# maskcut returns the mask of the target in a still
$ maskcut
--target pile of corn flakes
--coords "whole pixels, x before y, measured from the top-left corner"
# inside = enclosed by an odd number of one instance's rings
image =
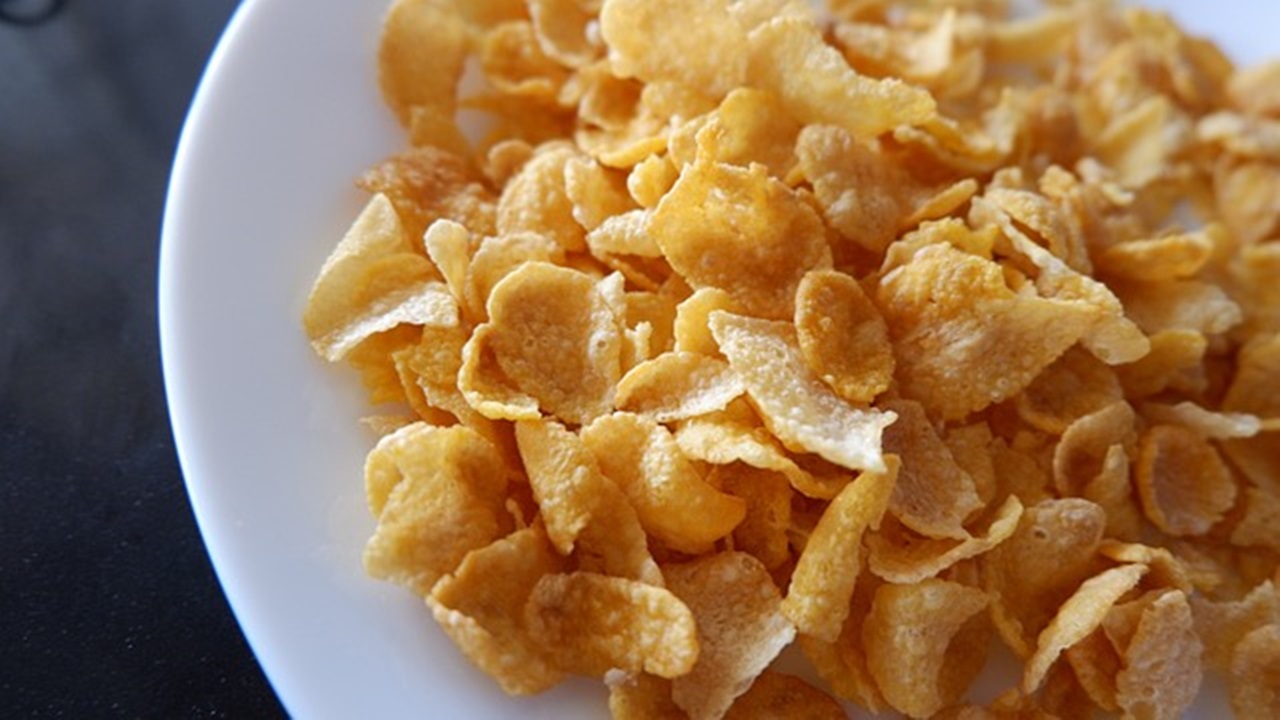
[[[541,693],[572,673],[605,679],[615,718],[845,717],[839,699],[916,718],[1180,717],[1209,671],[1223,675],[1237,717],[1280,717],[1280,81],[1280,62],[1240,71],[1211,43],[1186,34],[1164,14],[1092,0],[1049,2],[1030,15],[1012,15],[1002,0],[835,0],[819,11],[801,0],[397,0],[389,11],[379,52],[381,89],[412,144],[358,180],[373,197],[318,275],[304,322],[317,353],[359,369],[375,403],[394,409],[366,421],[381,436],[365,464],[367,499],[378,525],[363,556],[368,573],[416,592],[464,655],[510,694]],[[995,638],[1022,662],[1021,676],[987,708],[965,703]],[[796,644],[827,687],[769,669],[781,651]]]

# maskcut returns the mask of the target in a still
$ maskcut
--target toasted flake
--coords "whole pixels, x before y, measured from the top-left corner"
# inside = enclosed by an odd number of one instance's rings
[[[1026,694],[1035,691],[1040,685],[1052,664],[1064,650],[1083,639],[1100,626],[1108,611],[1125,593],[1134,588],[1146,571],[1146,566],[1134,564],[1113,568],[1087,580],[1079,588],[1059,609],[1052,622],[1040,633],[1036,649],[1025,667],[1021,688]]]
[[[902,457],[902,468],[890,502],[890,512],[907,527],[928,537],[961,539],[969,537],[963,526],[967,517],[983,507],[973,477],[959,465],[926,416],[921,404],[908,400],[898,400],[885,403],[885,407],[895,413],[898,420],[885,431],[884,450]]]
[[[573,423],[584,423],[609,412],[621,370],[621,320],[591,276],[542,262],[529,262],[502,279],[494,288],[488,303],[489,321],[477,329],[464,352],[470,357],[482,357],[489,351],[502,377],[489,382],[500,386],[504,378],[510,389],[536,400],[538,408]],[[463,391],[483,396],[483,387],[463,387]],[[529,419],[524,412],[508,419]],[[472,402],[484,414],[485,406]],[[462,380],[467,378],[466,366]]]
[[[1013,535],[981,558],[984,586],[993,596],[992,616],[1003,640],[1021,657],[1029,657],[1035,648],[1036,638],[1049,623],[1058,608],[1093,571],[1096,563],[1096,553],[1106,526],[1105,512],[1096,504],[1080,499],[1052,499],[1026,508]]]
[[[1093,309],[1081,303],[1028,297],[1008,289],[999,265],[945,245],[931,245],[916,252],[910,262],[883,277],[876,299],[885,317],[894,344],[903,391],[944,419],[957,419],[1015,395],[1089,330],[1096,318]]]
[[[527,232],[540,234],[552,239],[567,252],[585,250],[585,232],[574,216],[574,205],[567,193],[565,181],[565,169],[569,162],[580,156],[572,147],[556,144],[541,149],[521,168],[505,187],[497,205],[497,228],[500,235]]]
[[[1181,717],[1198,694],[1202,675],[1200,658],[1202,646],[1193,626],[1191,609],[1183,592],[1174,590],[1162,594],[1143,610],[1135,630],[1123,653],[1123,669],[1116,675],[1117,703],[1127,716],[1175,720]]]
[[[745,391],[741,380],[724,361],[706,355],[684,352],[673,352],[664,354],[640,364],[630,370],[618,383],[615,404],[619,409],[639,413],[660,422],[668,422],[706,414],[721,410]]]
[[[1232,658],[1229,678],[1231,706],[1237,717],[1244,718],[1259,717],[1275,717],[1280,711],[1280,624],[1271,624],[1253,631],[1240,642]]]
[[[725,716],[725,720],[771,720],[782,717],[801,718],[805,720],[844,720],[847,716],[840,704],[825,692],[797,677],[770,670],[766,670],[754,680],[749,690],[736,701]]]
[[[982,590],[932,578],[912,585],[882,585],[877,592],[863,631],[869,669],[889,705],[908,716],[918,718],[929,717],[960,699],[976,677],[985,660],[989,627],[985,612],[989,599]]]
[[[559,552],[564,555],[577,551],[580,565],[590,565],[608,574],[633,578],[661,585],[661,575],[649,552],[645,535],[636,513],[625,495],[614,482],[602,474],[593,456],[579,437],[558,424],[545,421],[525,421],[516,424],[516,438],[532,491],[549,538]]]
[[[436,583],[427,599],[437,622],[475,665],[496,679],[505,692],[516,695],[537,694],[563,680],[563,674],[551,664],[545,653],[533,643],[524,626],[523,607],[537,581],[545,575],[562,571],[564,564],[539,527],[526,528],[469,553],[454,573]]]
[[[894,359],[884,319],[855,279],[837,271],[813,271],[805,276],[797,289],[795,325],[801,351],[810,368],[842,398],[852,403],[869,403],[888,388],[893,377]]]
[[[892,413],[859,408],[841,399],[805,366],[792,324],[755,319],[718,311],[711,314],[710,323],[712,333],[731,366],[743,380],[749,395],[772,432],[792,449],[813,452],[842,467],[880,471],[885,467],[881,449],[881,434],[897,417]]]
[[[806,271],[830,266],[831,257],[821,219],[798,195],[777,180],[769,177],[763,165],[742,168],[702,158],[685,168],[679,179],[653,212],[648,229],[669,263],[693,288],[721,288],[746,312],[780,318],[791,318],[795,291]]]
[[[782,597],[765,567],[752,556],[738,552],[724,552],[689,563],[664,567],[664,575],[672,592],[687,604],[696,622],[700,649],[698,661],[689,673],[673,680],[672,696],[676,704],[685,710],[691,719],[723,717],[738,696],[743,694],[795,635],[795,628],[780,610]]]
[[[386,196],[375,195],[323,266],[310,294],[304,317],[304,326],[315,350],[329,361],[340,360],[367,338],[400,325],[457,325],[459,309],[445,286],[433,279],[433,268],[427,259],[411,250],[397,213]]]
[[[468,553],[500,537],[509,524],[503,504],[508,472],[500,454],[489,442],[465,426],[442,428],[415,422],[383,438],[367,458],[365,467],[366,493],[369,505],[379,522],[363,553],[366,571],[372,576],[404,585],[424,596],[441,576],[454,571]]]
[[[745,518],[746,504],[740,498],[723,493],[706,482],[683,454],[668,430],[653,420],[629,413],[615,413],[598,419],[582,430],[582,440],[594,455],[604,474],[616,482],[630,500],[645,530],[673,549],[689,553],[704,552],[715,541],[730,533]]]
[[[403,123],[408,124],[412,107],[430,105],[445,98],[451,105],[457,95],[457,81],[461,78],[467,45],[465,27],[454,3],[443,0],[396,0],[385,20],[378,54],[379,82],[384,98]]]
[[[886,472],[865,472],[843,490],[826,509],[800,557],[783,605],[783,613],[795,623],[800,632],[834,643],[847,616],[856,581],[862,567],[861,552],[862,536],[867,529],[878,527],[897,478],[899,466],[895,456],[889,456]]]
[[[740,462],[753,467],[782,473],[797,492],[809,497],[831,500],[850,480],[853,474],[846,472],[817,474],[802,467],[782,449],[765,428],[745,423],[723,415],[711,415],[686,421],[677,431],[676,439],[682,450],[689,458],[718,465]]]
[[[1238,488],[1228,469],[1215,449],[1196,433],[1178,426],[1159,425],[1152,428],[1143,436],[1135,473],[1135,482],[1147,517],[1158,527],[1169,534],[1181,536],[1206,534],[1235,503]]]
[[[836,49],[826,45],[812,20],[789,17],[778,17],[755,28],[749,35],[749,81],[752,86],[771,92],[781,100],[793,117],[807,125],[822,124],[842,126],[858,138],[872,138],[902,125],[919,124],[933,116],[937,106],[927,91],[896,80],[880,80],[858,75]]]
[[[939,540],[914,536],[903,529],[891,530],[888,524],[879,532],[866,537],[869,570],[887,581],[902,584],[915,583],[937,575],[961,561],[980,556],[998,546],[1015,532],[1024,508],[1016,497],[1012,496],[996,512],[996,516],[987,528],[984,535],[970,536],[960,540],[945,539]]]
[[[613,668],[633,672],[644,671],[667,679],[688,673],[697,661],[699,649],[695,620],[689,608],[668,590],[632,580],[579,571],[574,573],[545,575],[535,585],[524,610],[526,626],[534,640],[565,670],[589,676],[602,677]]]

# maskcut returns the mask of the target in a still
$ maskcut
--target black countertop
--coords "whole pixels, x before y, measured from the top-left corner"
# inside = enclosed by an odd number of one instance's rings
[[[60,14],[35,28],[0,23],[0,715],[7,717],[276,717],[283,713],[232,617],[209,563],[186,496],[169,429],[160,370],[155,298],[159,232],[168,173],[182,121],[207,57],[236,5],[235,0],[68,0]],[[39,0],[0,0],[0,11],[39,8]]]

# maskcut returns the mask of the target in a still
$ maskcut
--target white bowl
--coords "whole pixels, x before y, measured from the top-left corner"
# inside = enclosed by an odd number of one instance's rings
[[[321,362],[310,351],[299,322],[311,279],[364,202],[351,181],[360,171],[403,146],[404,138],[376,91],[374,58],[384,6],[382,0],[247,0],[239,9],[214,53],[191,109],[176,156],[163,227],[159,304],[164,373],[173,428],[192,505],[220,581],[250,644],[288,711],[299,718],[405,717],[534,718],[599,717],[605,715],[605,692],[596,681],[572,681],[538,698],[509,699],[461,657],[434,624],[426,607],[402,589],[365,578],[360,552],[374,525],[364,505],[361,467],[373,438],[355,423],[367,408],[353,373]],[[1280,4],[1250,0],[1163,0],[1183,21],[1221,41],[1242,62],[1280,53],[1273,30],[1280,26]],[[1220,698],[1199,716],[1219,716]]]

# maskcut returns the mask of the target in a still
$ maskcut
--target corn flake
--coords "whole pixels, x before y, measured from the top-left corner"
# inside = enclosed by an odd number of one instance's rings
[[[669,589],[689,607],[697,624],[700,651],[697,662],[689,673],[673,680],[672,696],[676,704],[687,712],[691,719],[723,717],[737,698],[748,690],[753,682],[795,636],[795,628],[780,611],[782,597],[765,567],[746,553],[724,552],[686,564],[665,566],[663,570]]]
[[[931,245],[916,252],[909,262],[883,277],[876,298],[889,327],[895,350],[903,392],[943,419],[957,419],[1017,394],[1090,329],[1096,318],[1093,308],[1074,302],[1028,297],[1009,289],[998,264],[962,252],[948,245]]]
[[[586,572],[544,575],[535,585],[524,609],[525,622],[532,637],[560,668],[579,674],[598,677],[613,669],[635,672],[643,671],[665,678],[686,675],[694,666],[700,653],[695,620],[689,608],[668,590],[632,580]]]
[[[721,410],[746,391],[742,381],[724,361],[705,355],[686,352],[666,353],[633,367],[618,383],[615,404],[619,409],[634,412],[663,423],[707,414]]]
[[[366,571],[372,576],[404,585],[425,596],[440,577],[453,571],[471,550],[481,548],[504,534],[510,523],[503,504],[507,482],[507,469],[501,456],[491,444],[466,427],[442,428],[415,422],[383,438],[370,454],[365,464],[366,498],[379,523],[363,554]]]
[[[823,124],[841,126],[858,138],[872,138],[901,125],[920,124],[936,113],[936,104],[928,92],[895,79],[872,79],[855,72],[836,49],[826,44],[812,20],[792,17],[778,17],[753,29],[748,37],[749,59],[748,81],[753,86],[770,92],[780,99],[792,117],[807,125]]]
[[[746,312],[778,318],[791,317],[795,290],[807,271],[830,266],[831,257],[821,220],[811,208],[781,182],[769,177],[763,165],[741,168],[702,159],[686,167],[671,190],[658,205],[649,223],[649,231],[673,269],[695,288],[721,288]]]
[[[540,693],[560,682],[564,675],[550,663],[545,653],[533,643],[523,624],[523,607],[535,584],[542,576],[563,571],[563,563],[539,527],[524,529],[468,554],[455,572],[436,583],[427,599],[437,622],[473,663],[496,679],[506,692],[519,695]]]
[[[489,351],[502,377],[489,379],[489,385],[503,386],[535,400],[538,408],[573,423],[585,423],[610,411],[621,368],[621,321],[600,287],[589,275],[546,263],[530,261],[502,279],[492,290],[487,306],[489,321],[477,328],[463,355],[474,362],[464,363],[462,380],[470,376],[469,369],[476,366],[475,374],[484,377],[481,361]],[[508,419],[531,419],[526,411]],[[483,396],[483,387],[472,386],[473,394]],[[477,404],[477,410],[486,415],[486,406]]]
[[[725,494],[707,483],[683,454],[669,431],[651,419],[628,413],[616,413],[600,418],[582,430],[581,439],[594,455],[604,474],[616,482],[630,500],[646,532],[675,550],[692,554],[706,551],[713,542],[729,534],[745,518],[746,504],[739,498]]]
[[[802,718],[806,720],[841,720],[847,717],[845,711],[835,699],[800,678],[771,670],[766,670],[754,680],[749,690],[736,701],[725,716],[725,720],[769,720],[781,717]]]
[[[1280,712],[1280,657],[1280,624],[1271,624],[1253,631],[1243,639],[1237,647],[1232,659],[1229,678],[1231,706],[1237,717],[1245,718],[1258,717],[1273,717]]]
[[[853,403],[870,403],[891,384],[894,367],[894,359],[885,322],[858,282],[848,275],[834,271],[815,271],[804,276],[797,290],[795,325],[800,348],[809,367],[842,398]]]
[[[932,578],[912,585],[882,585],[877,592],[863,631],[869,669],[889,705],[910,717],[929,717],[960,699],[976,677],[985,660],[989,627],[984,611],[990,599],[980,589]]]
[[[1216,450],[1198,434],[1178,426],[1158,425],[1147,431],[1142,438],[1135,474],[1135,481],[1146,516],[1161,530],[1176,536],[1202,535],[1209,531],[1235,503],[1237,486],[1228,469]]]
[[[861,552],[862,536],[868,530],[879,526],[897,479],[899,467],[896,458],[890,455],[884,472],[865,472],[842,490],[825,510],[797,563],[782,609],[784,614],[795,623],[800,632],[827,642],[835,642],[845,621],[857,578],[862,568]]]
[[[792,449],[812,452],[847,469],[883,471],[885,464],[879,449],[883,429],[897,418],[893,413],[859,408],[841,399],[806,367],[792,326],[788,323],[762,320],[716,311],[709,317],[712,333],[731,366],[743,380],[748,394],[759,410],[771,432]]]

